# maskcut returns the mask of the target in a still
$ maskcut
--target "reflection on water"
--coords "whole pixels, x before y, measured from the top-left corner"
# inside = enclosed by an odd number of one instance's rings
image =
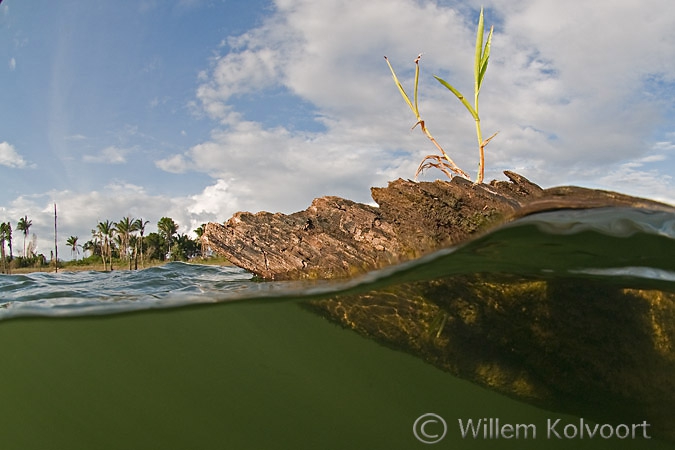
[[[411,353],[436,366],[463,378],[518,399],[552,410],[618,423],[649,421],[660,435],[675,439],[673,407],[675,403],[675,294],[656,290],[635,289],[586,278],[529,279],[507,274],[474,274],[406,284],[362,295],[344,296],[310,302],[308,308],[385,345]]]

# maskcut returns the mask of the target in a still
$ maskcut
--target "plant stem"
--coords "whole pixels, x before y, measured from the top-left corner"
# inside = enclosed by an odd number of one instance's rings
[[[479,161],[478,172],[475,184],[482,184],[484,177],[484,148],[487,142],[483,142],[481,129],[480,124],[480,120],[478,116],[475,120],[477,136],[479,148]]]
[[[451,170],[465,178],[470,179],[470,176],[456,165],[454,162],[430,133],[424,124],[424,121],[419,121],[422,130],[430,141],[431,141],[442,154],[445,159],[449,162]]]

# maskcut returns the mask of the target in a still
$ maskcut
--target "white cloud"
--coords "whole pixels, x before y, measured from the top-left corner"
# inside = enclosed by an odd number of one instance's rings
[[[189,204],[187,206],[189,230],[193,230],[205,223],[222,221],[222,217],[230,217],[232,214],[240,209],[237,196],[231,186],[232,183],[222,179],[218,179],[215,184],[206,187],[201,193],[194,195],[188,197]]]
[[[655,155],[650,155],[639,159],[638,162],[643,163],[647,163],[664,161],[667,160],[667,156],[662,154],[659,154]]]
[[[349,130],[344,130],[344,143],[334,139],[326,140],[319,134],[306,133],[302,134],[291,133],[284,128],[266,129],[256,122],[242,121],[232,125],[227,131],[214,132],[210,141],[192,147],[185,155],[177,155],[157,163],[159,167],[172,172],[194,170],[207,173],[215,178],[228,180],[228,195],[232,196],[241,209],[252,210],[263,209],[288,212],[306,208],[314,197],[324,195],[340,195],[361,201],[369,201],[368,183],[375,180],[380,184],[386,183],[389,175],[385,170],[391,168],[400,173],[401,161],[388,155],[375,144],[354,148],[350,144]],[[414,167],[410,166],[405,169],[414,172]]]
[[[675,181],[672,176],[661,173],[656,169],[645,169],[641,163],[626,163],[597,174],[597,184],[611,190],[647,198],[672,204],[675,204]]]
[[[277,0],[275,13],[256,29],[226,40],[226,53],[213,59],[209,69],[201,74],[196,96],[204,112],[220,121],[211,138],[185,152],[158,161],[156,166],[171,172],[198,171],[228,182],[228,194],[241,208],[292,211],[306,207],[313,197],[328,194],[344,195],[367,202],[370,185],[382,185],[395,177],[412,177],[421,157],[436,150],[417,130],[408,132],[415,120],[396,90],[382,56],[387,55],[407,88],[412,89],[413,59],[421,50],[420,108],[430,130],[458,164],[474,176],[477,157],[473,121],[455,97],[431,78],[437,73],[471,97],[473,44],[476,16],[463,16],[454,9],[433,3],[402,0],[343,1]],[[502,19],[495,31],[490,66],[481,95],[481,113],[484,135],[501,131],[487,148],[487,178],[502,178],[502,169],[518,170],[545,186],[574,182],[620,188],[608,175],[631,178],[632,191],[646,192],[655,186],[650,180],[664,168],[633,167],[631,161],[641,164],[664,160],[665,144],[650,143],[670,97],[639,94],[649,88],[644,81],[654,76],[667,81],[675,80],[675,70],[668,55],[675,54],[674,13],[666,0],[585,3],[531,0],[487,5],[489,25],[491,15]],[[279,106],[263,92],[273,89],[288,92],[317,109],[315,118],[325,129],[311,132],[250,121],[237,106],[243,98],[269,98],[269,109]],[[431,170],[426,177],[443,177]]]
[[[12,58],[10,58],[8,65],[10,70],[13,71],[16,69],[16,60],[13,56]]]
[[[183,173],[191,168],[191,164],[187,161],[183,155],[173,155],[168,158],[156,161],[156,166],[161,169],[171,173]]]
[[[127,162],[126,157],[134,149],[128,148],[123,148],[115,146],[110,146],[103,149],[96,155],[83,155],[83,161],[89,163],[116,164],[123,164]]]
[[[38,251],[48,256],[54,245],[54,203],[57,203],[59,258],[70,259],[65,243],[69,236],[77,236],[82,244],[91,238],[91,231],[100,222],[106,220],[117,221],[124,217],[141,218],[149,221],[146,233],[157,231],[156,224],[161,217],[167,216],[173,218],[179,226],[179,232],[192,235],[195,228],[208,221],[216,221],[223,214],[231,215],[236,209],[236,202],[228,193],[228,182],[219,179],[214,185],[206,187],[201,193],[177,197],[148,193],[143,187],[125,182],[110,183],[101,190],[83,193],[79,193],[68,190],[54,191],[32,195],[22,195],[4,207],[0,207],[0,221],[10,221],[15,229],[17,220],[21,217],[27,216],[34,223],[29,232],[37,236]],[[15,254],[20,254],[19,246],[14,245]]]
[[[675,150],[675,143],[670,141],[661,141],[657,142],[653,145],[653,149],[657,151],[664,151],[666,152]]]
[[[5,141],[6,142],[0,142],[0,165],[12,168],[24,168],[28,166],[27,162],[25,160],[16,150],[14,146]]]
[[[207,113],[216,118],[224,118],[227,112],[226,102],[232,97],[268,87],[273,84],[277,75],[276,70],[278,53],[266,47],[255,51],[249,50],[230,53],[218,59],[211,73],[212,79],[198,88],[197,95]]]
[[[203,75],[197,96],[205,112],[221,121],[224,127],[213,131],[211,139],[192,148],[184,154],[172,156],[157,162],[158,167],[171,172],[194,170],[205,172],[216,178],[235,180],[230,189],[243,208],[287,211],[304,208],[314,196],[333,194],[369,201],[369,185],[383,184],[392,176],[412,176],[420,158],[434,149],[418,135],[406,132],[413,122],[388,75],[383,57],[387,49],[401,55],[406,48],[411,52],[398,60],[410,62],[420,49],[410,43],[421,34],[430,49],[440,53],[442,42],[460,39],[462,20],[455,12],[430,6],[420,8],[409,2],[397,1],[386,5],[360,3],[358,8],[345,7],[335,2],[278,4],[279,12],[262,27],[228,41],[230,53],[215,59],[209,72]],[[245,119],[232,105],[233,101],[249,93],[256,95],[261,90],[278,86],[321,108],[316,120],[326,126],[327,132],[292,131],[283,127],[270,128]],[[415,29],[414,24],[432,17],[431,26]],[[405,152],[394,153],[403,144]],[[392,122],[396,128],[396,134],[392,134]]]

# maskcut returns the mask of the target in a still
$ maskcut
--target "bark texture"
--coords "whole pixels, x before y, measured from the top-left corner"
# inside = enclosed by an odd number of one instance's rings
[[[392,182],[385,188],[371,188],[372,197],[379,207],[371,206],[332,196],[316,198],[306,210],[292,214],[238,212],[224,224],[208,223],[204,233],[205,242],[215,251],[233,263],[263,278],[276,280],[345,278],[419,257],[430,252],[462,242],[479,233],[524,215],[556,209],[625,206],[673,210],[671,206],[613,192],[574,187],[541,188],[520,175],[506,170],[509,181],[499,181],[478,185],[459,177],[449,181],[421,182],[399,179]]]

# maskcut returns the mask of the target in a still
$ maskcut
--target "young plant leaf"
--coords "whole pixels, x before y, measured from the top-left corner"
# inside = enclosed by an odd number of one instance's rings
[[[474,108],[460,92],[451,85],[444,80],[439,77],[434,75],[434,79],[435,78],[444,86],[448,89],[458,98],[471,114],[474,120],[478,120],[478,115]]]
[[[478,82],[480,73],[482,56],[483,45],[484,27],[484,19],[483,8],[481,7],[478,26],[476,39],[475,56],[474,73],[476,84],[476,91],[478,88]]]
[[[450,177],[452,177],[450,171],[470,180],[470,176],[456,165],[452,159],[447,154],[430,133],[420,115],[418,105],[418,95],[419,73],[420,71],[419,64],[422,54],[419,54],[415,60],[416,67],[414,83],[414,97],[412,102],[397,77],[394,70],[386,56],[384,57],[390,69],[393,78],[402,96],[416,117],[417,121],[413,127],[413,129],[419,125],[421,130],[440,152],[445,160],[439,165],[432,165],[438,167],[442,170]],[[423,167],[424,163],[429,157],[426,157],[420,166]],[[418,169],[417,176],[422,169]],[[436,157],[440,161],[440,155]]]
[[[414,85],[414,106],[415,110],[418,120],[420,120],[419,114],[418,101],[418,93],[419,75],[420,71],[419,64],[422,54],[420,53],[414,61],[416,66],[415,72]]]
[[[387,57],[384,57],[388,65],[392,74],[393,79],[401,94],[404,99],[419,121],[420,120],[419,113],[416,107],[412,103],[409,98],[402,85],[396,75],[394,70]]]
[[[490,31],[487,38],[481,59],[480,66],[479,78],[478,83],[478,89],[480,90],[481,85],[487,69],[490,53],[491,43],[494,27],[491,27]]]
[[[486,146],[496,134],[494,134],[487,139],[483,140],[478,108],[479,104],[479,93],[487,70],[494,27],[491,27],[486,40],[484,34],[484,11],[481,6],[476,39],[474,66],[474,105],[470,104],[468,100],[454,87],[438,76],[434,76],[438,81],[456,96],[474,118],[479,148],[479,159],[478,172],[475,183],[479,184],[483,182],[484,174],[484,151]],[[424,158],[418,168],[415,178],[426,168],[438,168],[451,178],[453,172],[470,180],[470,177],[456,165],[429,132],[420,116],[418,106],[418,87],[420,68],[419,69],[420,54],[415,60],[416,66],[414,84],[414,97],[412,102],[403,88],[386,56],[385,57],[396,85],[404,99],[417,118],[417,122],[413,128],[419,125],[423,133],[429,138],[443,156],[429,155]]]

